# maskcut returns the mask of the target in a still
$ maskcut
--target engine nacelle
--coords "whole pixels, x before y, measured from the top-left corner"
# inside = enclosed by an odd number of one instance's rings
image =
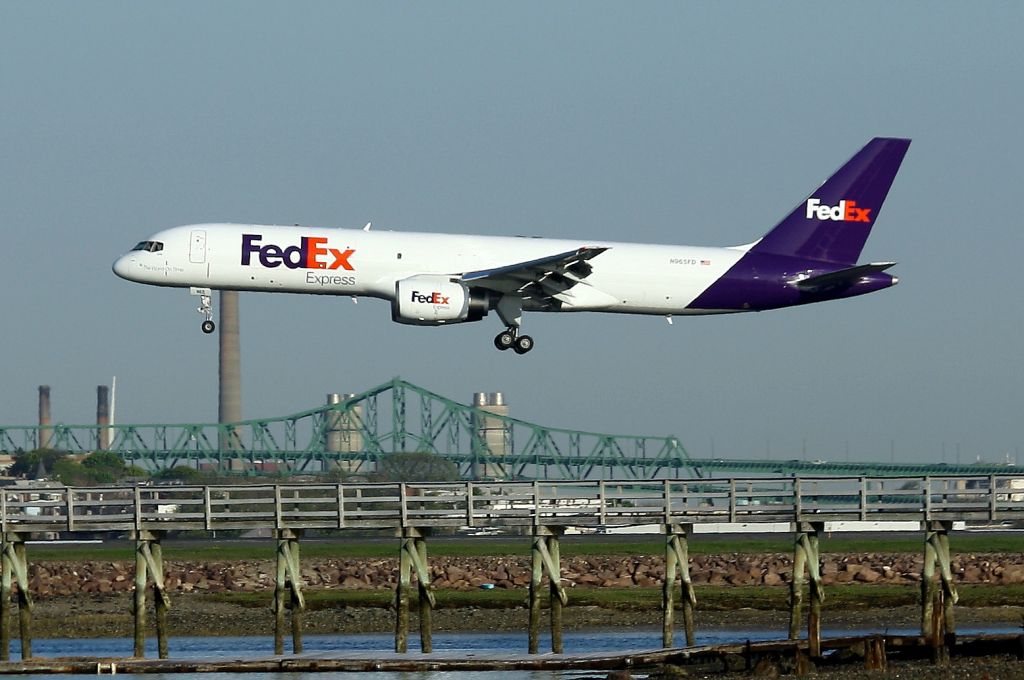
[[[487,290],[471,288],[460,281],[445,276],[419,275],[396,281],[396,294],[392,306],[392,320],[398,323],[417,325],[439,325],[479,320],[486,316],[490,306],[490,299]]]

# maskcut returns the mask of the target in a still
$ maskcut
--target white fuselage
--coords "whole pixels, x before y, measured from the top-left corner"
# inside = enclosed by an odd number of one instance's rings
[[[587,246],[609,248],[588,262],[594,270],[578,285],[558,297],[562,311],[596,311],[663,315],[705,313],[713,310],[687,310],[687,306],[738,261],[747,249],[564,240],[522,237],[504,237],[280,226],[224,224],[200,224],[171,228],[152,235],[150,243],[160,243],[159,251],[133,250],[115,261],[114,271],[125,279],[162,286],[373,297],[391,300],[395,297],[396,281],[419,275],[452,275],[497,268]]]

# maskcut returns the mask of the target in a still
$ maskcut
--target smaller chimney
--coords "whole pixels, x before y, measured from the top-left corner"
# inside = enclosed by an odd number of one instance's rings
[[[96,422],[98,427],[97,432],[97,440],[96,444],[97,450],[108,450],[111,440],[109,402],[109,388],[105,385],[99,385],[97,388],[97,399]]]
[[[38,409],[38,418],[39,426],[38,431],[37,446],[41,449],[50,448],[52,435],[51,420],[51,411],[50,388],[48,385],[40,385],[38,389],[39,394]]]

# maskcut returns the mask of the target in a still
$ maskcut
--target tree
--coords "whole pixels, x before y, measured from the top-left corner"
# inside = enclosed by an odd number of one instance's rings
[[[195,468],[184,466],[174,466],[176,467],[162,469],[151,475],[151,479],[155,481],[180,481],[186,483],[197,482],[203,475],[200,471]]]
[[[460,477],[457,465],[439,455],[426,452],[395,452],[384,456],[379,462],[377,471],[370,475],[370,482],[440,482],[459,481]]]
[[[56,462],[68,456],[66,452],[53,449],[43,448],[21,453],[17,455],[8,472],[11,476],[19,477],[34,478],[41,462],[48,475],[52,473]]]
[[[46,472],[46,476],[68,486],[83,486],[114,483],[128,477],[146,476],[144,472],[137,467],[129,466],[115,453],[106,451],[98,451],[87,456],[79,462],[65,452],[49,449],[38,449],[17,456],[10,469],[10,475],[34,478],[41,463]]]

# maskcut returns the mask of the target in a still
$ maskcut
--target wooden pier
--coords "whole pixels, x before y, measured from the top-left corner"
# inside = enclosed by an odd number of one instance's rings
[[[672,647],[677,578],[687,643],[693,645],[696,599],[689,575],[688,545],[696,523],[723,526],[745,523],[753,532],[759,524],[787,522],[794,536],[794,565],[790,601],[790,639],[800,637],[805,571],[809,582],[808,638],[812,657],[821,655],[820,626],[824,595],[818,566],[820,539],[831,523],[917,521],[923,533],[922,635],[927,638],[955,633],[953,611],[957,596],[950,570],[949,534],[956,522],[992,522],[1024,519],[1024,490],[1016,488],[1016,477],[987,475],[975,477],[828,477],[569,482],[500,482],[214,486],[7,487],[0,492],[2,587],[0,594],[0,661],[7,660],[13,585],[16,581],[22,658],[31,659],[31,610],[25,539],[33,533],[128,532],[136,544],[135,611],[135,656],[143,656],[147,588],[152,586],[160,658],[167,657],[166,612],[171,603],[164,585],[161,540],[171,530],[269,529],[277,542],[277,575],[273,604],[276,653],[281,654],[289,612],[294,651],[301,652],[303,597],[299,545],[304,530],[392,529],[399,542],[400,570],[396,592],[395,652],[407,652],[410,594],[415,574],[418,591],[421,651],[431,653],[430,612],[436,601],[429,582],[427,543],[430,532],[442,528],[518,527],[529,530],[533,570],[530,584],[529,653],[538,654],[543,584],[547,578],[552,652],[562,652],[561,612],[571,602],[561,583],[559,538],[569,526],[601,530],[616,527],[660,525],[665,536],[666,575],[663,592],[663,646]]]

